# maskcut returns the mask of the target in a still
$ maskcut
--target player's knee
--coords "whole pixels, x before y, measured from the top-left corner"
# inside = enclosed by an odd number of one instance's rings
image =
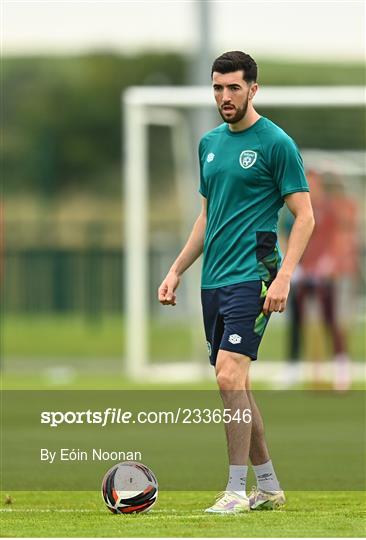
[[[217,363],[216,364],[216,377],[218,385],[221,390],[239,390],[246,389],[247,381],[249,377],[249,373],[250,359],[243,356],[244,355],[224,351],[220,351]]]
[[[216,377],[218,385],[221,391],[222,390],[230,390],[234,389],[234,386],[236,382],[234,374],[226,369],[221,369],[221,370],[217,372]]]
[[[217,382],[220,390],[240,390],[245,389],[245,378],[243,374],[240,370],[236,369],[235,365],[231,366],[227,366],[223,367],[217,371],[216,376]]]

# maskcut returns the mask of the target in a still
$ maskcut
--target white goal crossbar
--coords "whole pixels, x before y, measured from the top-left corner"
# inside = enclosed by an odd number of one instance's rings
[[[279,107],[284,106],[309,107],[338,106],[351,107],[356,105],[365,104],[365,87],[361,86],[293,86],[289,87],[273,86],[261,87],[255,97],[255,101],[258,106],[264,106]],[[191,107],[215,106],[212,93],[212,88],[195,86],[189,87],[173,86],[131,87],[123,93],[123,102],[126,107],[135,106],[168,106],[184,108]]]
[[[124,131],[124,146],[122,151],[125,215],[124,245],[126,257],[126,277],[125,281],[126,301],[126,373],[133,378],[148,377],[150,371],[148,359],[148,307],[150,295],[148,289],[148,221],[148,152],[147,129],[149,125],[162,125],[182,130],[183,119],[178,109],[213,107],[215,104],[210,87],[183,87],[152,87],[129,87],[122,96]],[[280,87],[260,87],[255,99],[256,106],[287,107],[330,107],[334,106],[351,107],[364,105],[366,93],[364,86],[302,87],[304,86]],[[197,371],[197,366],[189,363],[192,372]],[[175,364],[175,374],[179,371]],[[154,365],[154,371],[159,367]]]

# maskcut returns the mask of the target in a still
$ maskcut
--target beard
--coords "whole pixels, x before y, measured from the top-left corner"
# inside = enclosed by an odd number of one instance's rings
[[[235,113],[233,116],[229,116],[223,111],[219,107],[218,110],[220,115],[225,122],[229,124],[234,124],[240,121],[245,115],[247,111],[249,100],[249,95],[241,108],[237,108]]]

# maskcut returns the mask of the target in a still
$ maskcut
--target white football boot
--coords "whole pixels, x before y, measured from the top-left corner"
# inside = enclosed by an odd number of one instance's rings
[[[204,511],[207,513],[232,514],[235,514],[250,511],[249,500],[246,496],[245,498],[239,495],[232,491],[225,491],[221,492],[217,495],[217,499],[214,505]]]
[[[253,487],[251,492],[249,496],[249,504],[251,510],[272,510],[280,508],[284,506],[286,502],[285,494],[282,490],[274,491],[267,492],[257,487]]]

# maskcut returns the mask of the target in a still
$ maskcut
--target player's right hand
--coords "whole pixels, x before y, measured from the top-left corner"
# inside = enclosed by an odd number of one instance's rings
[[[180,279],[178,275],[174,272],[170,271],[165,278],[160,286],[158,290],[158,296],[159,302],[163,305],[169,305],[176,306],[176,296],[175,291],[180,283]]]

